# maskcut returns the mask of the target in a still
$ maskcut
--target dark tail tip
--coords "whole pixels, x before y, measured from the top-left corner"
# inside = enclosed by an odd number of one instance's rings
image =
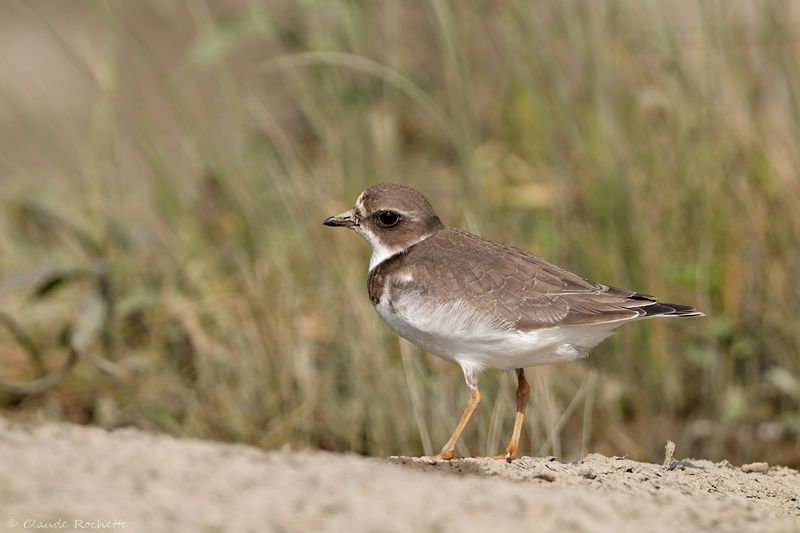
[[[690,306],[663,302],[656,302],[650,305],[644,306],[638,309],[644,312],[643,316],[647,317],[652,316],[687,317],[698,317],[705,316],[705,314]]]

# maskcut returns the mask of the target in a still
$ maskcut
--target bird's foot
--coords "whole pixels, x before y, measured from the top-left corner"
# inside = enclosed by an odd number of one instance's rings
[[[434,456],[433,455],[433,459],[438,460],[450,461],[451,460],[457,459],[457,457],[454,453],[453,451],[443,451],[438,454]]]
[[[515,458],[515,456],[509,453],[504,453],[506,454],[497,455],[492,457],[492,459],[497,460],[501,460],[506,462],[510,464]]]

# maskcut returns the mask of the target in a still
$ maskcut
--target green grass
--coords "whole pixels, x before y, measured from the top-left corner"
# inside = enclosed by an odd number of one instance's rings
[[[62,336],[79,343],[85,355],[59,385],[42,394],[2,396],[5,412],[114,426],[132,424],[180,434],[278,447],[286,444],[370,454],[435,453],[456,423],[467,394],[459,369],[399,340],[373,313],[366,294],[367,246],[353,235],[321,227],[324,217],[350,207],[358,193],[369,184],[392,180],[422,189],[447,223],[532,250],[587,277],[699,307],[708,318],[629,325],[582,362],[536,369],[522,452],[575,457],[590,450],[655,460],[668,438],[678,442],[678,455],[800,464],[800,289],[800,179],[800,44],[795,35],[797,8],[788,2],[601,1],[597,2],[274,2],[262,1],[169,3],[149,1],[83,3],[59,10],[20,1],[8,7],[8,24],[20,29],[1,48],[1,117],[0,308],[37,344],[45,367],[54,370],[66,356]],[[513,375],[489,371],[480,380],[484,403],[465,436],[461,453],[499,453],[513,423]],[[0,333],[0,379],[17,382],[37,378],[36,363],[5,330]]]

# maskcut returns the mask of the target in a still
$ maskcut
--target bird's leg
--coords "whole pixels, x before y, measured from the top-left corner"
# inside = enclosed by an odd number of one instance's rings
[[[441,460],[451,460],[455,458],[454,449],[464,429],[480,402],[480,394],[474,377],[467,377],[467,383],[470,389],[470,395],[467,405],[457,426],[449,439],[440,452],[433,458]]]
[[[517,407],[514,426],[511,439],[507,448],[505,455],[494,456],[495,459],[503,459],[510,463],[517,456],[526,407],[529,397],[530,391],[530,387],[525,378],[524,369],[520,368],[515,370],[518,380],[518,385],[516,393],[517,397]]]

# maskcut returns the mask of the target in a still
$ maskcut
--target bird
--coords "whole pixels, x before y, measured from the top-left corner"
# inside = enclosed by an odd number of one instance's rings
[[[525,376],[525,368],[580,359],[623,324],[648,318],[704,316],[692,306],[662,302],[650,295],[589,280],[529,252],[443,224],[425,195],[412,188],[392,182],[370,186],[358,196],[353,209],[324,219],[324,226],[349,228],[365,239],[371,248],[367,285],[370,301],[380,317],[394,332],[431,354],[460,365],[469,393],[467,404],[459,422],[435,459],[455,460],[455,446],[481,399],[477,377],[484,369],[514,370],[517,378],[515,421],[506,452],[493,457],[511,463],[517,456],[530,388]]]

